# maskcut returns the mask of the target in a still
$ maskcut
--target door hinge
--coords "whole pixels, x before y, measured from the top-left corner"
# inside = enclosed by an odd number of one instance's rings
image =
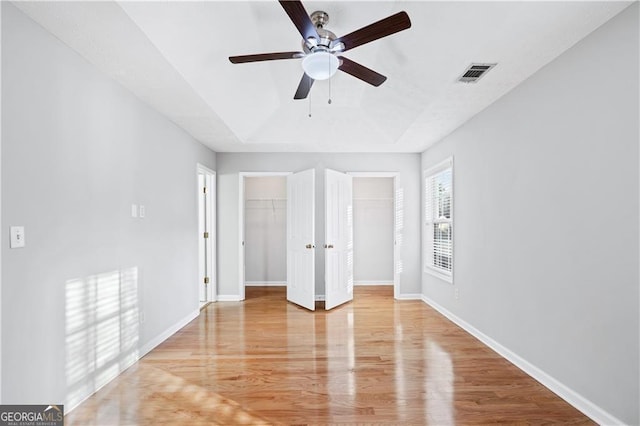
[[[207,187],[203,187],[203,193],[205,193],[206,195],[207,191]]]
[[[210,277],[204,277],[204,282],[205,284],[209,284],[210,279],[208,278]]]
[[[209,232],[204,232],[203,237],[206,239],[210,238],[209,237]]]

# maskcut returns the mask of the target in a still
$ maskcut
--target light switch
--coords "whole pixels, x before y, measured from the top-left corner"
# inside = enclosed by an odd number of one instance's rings
[[[146,210],[144,205],[140,205],[139,208],[139,216],[140,218],[144,218],[146,213]]]
[[[10,229],[10,248],[20,248],[25,246],[25,231],[23,226],[11,226]]]
[[[137,218],[138,216],[138,205],[136,204],[132,204],[131,207],[131,217],[133,218]]]

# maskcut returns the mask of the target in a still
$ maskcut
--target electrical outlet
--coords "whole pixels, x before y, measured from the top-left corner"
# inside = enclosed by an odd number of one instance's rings
[[[456,288],[454,290],[454,296],[457,301],[459,298],[459,290],[460,289]]]
[[[144,205],[140,205],[139,208],[139,216],[140,218],[144,218],[146,214],[146,210]]]
[[[133,218],[137,218],[138,216],[138,205],[136,204],[132,204],[131,207],[131,217]]]

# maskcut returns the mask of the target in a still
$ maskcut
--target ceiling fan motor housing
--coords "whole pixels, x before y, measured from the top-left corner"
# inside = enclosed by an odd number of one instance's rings
[[[310,53],[318,51],[329,51],[333,47],[332,43],[337,37],[334,33],[328,30],[324,29],[324,27],[329,21],[329,15],[323,11],[315,11],[310,16],[310,18],[315,27],[320,39],[318,40],[311,39],[311,40],[302,40],[302,46],[305,53]]]

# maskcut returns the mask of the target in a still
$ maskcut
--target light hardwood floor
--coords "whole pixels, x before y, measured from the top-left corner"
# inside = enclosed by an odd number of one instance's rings
[[[462,424],[593,424],[589,419],[421,301],[394,301],[392,287],[356,287],[354,302],[327,312],[320,310],[310,312],[286,302],[284,287],[248,287],[244,303],[221,302],[210,304],[201,312],[200,316],[74,410],[65,419],[66,425],[167,424],[185,425],[224,424],[424,424],[439,425]]]

